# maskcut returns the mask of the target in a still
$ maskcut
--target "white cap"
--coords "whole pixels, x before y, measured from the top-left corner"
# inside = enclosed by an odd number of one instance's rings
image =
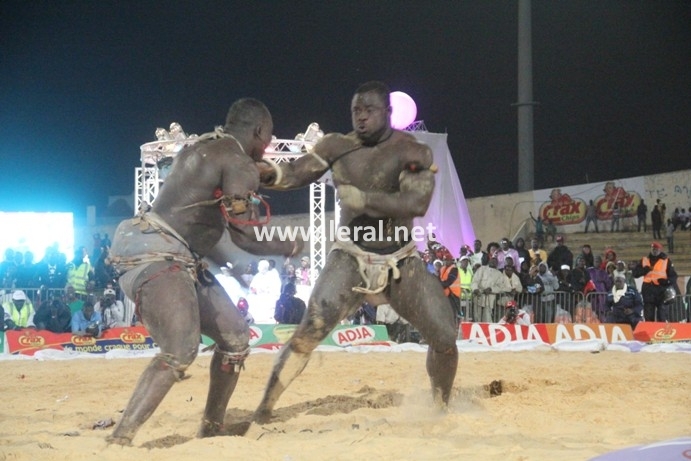
[[[565,264],[561,266],[561,270],[570,270],[570,266],[566,264]]]
[[[459,261],[461,261],[465,260],[470,261],[470,258],[466,255],[465,255],[461,257]]]
[[[105,289],[103,294],[105,295],[103,296],[110,295],[116,295],[116,294],[115,290],[108,288],[110,289]]]
[[[13,300],[27,300],[25,292],[21,290],[17,290],[13,292],[12,297]]]

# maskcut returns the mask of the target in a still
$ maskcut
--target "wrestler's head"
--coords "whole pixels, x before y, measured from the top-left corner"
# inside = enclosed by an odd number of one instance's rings
[[[272,116],[266,106],[261,102],[252,98],[244,98],[235,102],[230,108],[227,115],[224,130],[228,133],[236,137],[243,145],[246,152],[253,160],[257,161],[261,160],[265,150],[270,144],[272,140],[273,128]]]
[[[353,129],[360,140],[366,145],[375,145],[388,137],[391,131],[390,117],[392,112],[389,96],[389,88],[383,82],[372,81],[362,84],[356,91],[351,102],[351,113]]]

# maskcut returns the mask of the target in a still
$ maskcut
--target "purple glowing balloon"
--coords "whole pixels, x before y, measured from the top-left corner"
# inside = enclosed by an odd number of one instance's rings
[[[392,109],[391,122],[392,127],[396,129],[404,129],[414,122],[417,114],[417,107],[413,99],[408,94],[398,91],[390,92],[390,101]]]

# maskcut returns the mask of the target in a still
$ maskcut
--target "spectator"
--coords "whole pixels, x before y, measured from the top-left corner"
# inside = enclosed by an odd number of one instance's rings
[[[641,226],[643,226],[644,232],[647,232],[647,205],[645,204],[642,198],[637,208],[637,231],[640,232],[641,230]]]
[[[231,272],[232,264],[226,262],[226,266],[220,266],[220,274],[216,275],[216,278],[219,283],[224,289],[231,299],[236,305],[240,298],[246,296],[246,290]]]
[[[433,275],[434,275],[438,278],[440,278],[441,270],[443,266],[443,261],[436,259],[433,263]]]
[[[84,301],[77,296],[73,286],[69,284],[65,286],[65,302],[70,309],[71,313],[73,314],[77,312],[81,311]]]
[[[525,241],[522,237],[518,237],[515,242],[514,248],[518,255],[519,259],[516,260],[516,262],[523,260],[528,261],[529,266],[530,268],[530,254],[528,250],[525,246]]]
[[[594,266],[594,255],[593,255],[591,246],[588,244],[584,244],[582,247],[581,255],[579,256],[584,259],[586,268],[589,268]]]
[[[652,227],[654,239],[661,239],[661,231],[663,223],[662,213],[660,209],[659,205],[655,205],[651,213],[651,217]]]
[[[545,224],[540,215],[536,219],[530,211],[529,215],[534,224],[535,228],[535,237],[539,244],[540,249],[544,246],[545,236]]]
[[[21,290],[15,290],[12,294],[11,299],[4,302],[2,305],[4,312],[4,326],[6,330],[20,330],[26,328],[35,328],[34,319],[35,311],[31,301],[27,297],[25,292]]]
[[[607,272],[606,270],[601,268],[602,261],[602,257],[598,255],[594,259],[594,266],[587,269],[590,279],[595,287],[595,293],[590,294],[590,301],[592,309],[596,312],[599,318],[604,319],[606,307],[606,295],[611,289],[613,285],[613,280]]]
[[[500,271],[496,268],[497,262],[496,257],[490,257],[489,262],[487,266],[480,266],[475,273],[472,282],[473,293],[475,301],[473,304],[473,311],[470,320],[476,322],[492,322],[492,316],[497,297],[501,293],[506,293],[511,291],[511,286],[507,277]]]
[[[398,343],[411,342],[410,326],[407,320],[399,315],[389,304],[379,304],[376,309],[376,322],[379,324],[383,324],[386,326],[388,335],[390,340]]]
[[[520,304],[525,307],[531,306],[530,307],[535,316],[540,317],[538,313],[542,310],[541,303],[541,298],[544,291],[545,291],[544,284],[539,274],[538,266],[533,265],[529,268],[528,275],[523,284],[523,294],[521,298],[524,301]]]
[[[300,261],[300,267],[295,270],[296,285],[302,285],[307,286],[311,285],[310,270],[310,258],[306,256],[303,256]]]
[[[643,276],[642,293],[644,305],[644,315],[645,321],[655,321],[664,322],[669,320],[667,309],[665,302],[666,294],[665,292],[668,287],[675,289],[677,281],[677,275],[673,263],[663,251],[660,243],[655,241],[651,245],[651,250],[648,256],[642,258],[633,271],[633,277],[638,277]]]
[[[462,256],[467,256],[469,257],[473,255],[473,252],[469,245],[464,245],[460,246],[459,253],[459,261]]]
[[[14,280],[17,267],[15,261],[15,251],[11,248],[7,248],[4,253],[4,260],[0,264],[0,281],[2,288],[12,288]]]
[[[73,314],[71,327],[72,329],[72,333],[81,336],[89,336],[97,338],[101,336],[102,330],[102,318],[100,313],[95,312],[93,303],[90,301],[85,301],[81,310]]]
[[[303,300],[295,296],[297,290],[294,284],[289,283],[284,286],[283,291],[275,306],[274,319],[281,324],[299,324],[301,321],[306,309],[306,306]]]
[[[102,318],[102,331],[111,328],[132,326],[131,319],[125,319],[125,310],[123,302],[117,299],[115,290],[111,288],[106,288],[104,291],[102,300],[96,303],[94,310],[100,314]]]
[[[48,247],[42,260],[37,265],[37,274],[40,284],[45,286],[48,288],[64,288],[67,280],[66,275],[67,270],[64,261],[64,256],[53,247]]]
[[[576,258],[576,265],[570,273],[570,279],[571,285],[575,291],[580,293],[584,293],[586,286],[591,279],[587,270],[585,260],[581,255]]]
[[[621,275],[622,277],[623,275],[626,280],[626,275],[627,270],[626,263],[622,260],[618,260],[616,263],[616,267],[612,274],[612,280],[615,280],[617,276]]]
[[[282,289],[288,283],[292,283],[297,284],[296,269],[294,265],[287,262],[289,260],[286,260],[286,264],[284,264],[283,268],[283,272],[281,275]]]
[[[361,325],[367,325],[376,324],[377,320],[376,319],[377,311],[372,305],[365,301],[349,319],[352,321],[352,324]]]
[[[21,288],[38,288],[40,285],[38,281],[37,271],[37,267],[34,263],[34,254],[30,251],[26,251],[23,256],[23,261],[17,268],[16,273],[15,286]]]
[[[530,317],[529,313],[525,310],[518,307],[515,300],[510,300],[506,303],[503,317],[499,320],[498,324],[514,324],[527,326],[531,324]]]
[[[86,250],[83,246],[76,250],[74,259],[67,267],[67,278],[68,282],[74,289],[77,296],[86,297],[91,269],[91,264]]]
[[[557,237],[557,229],[555,225],[552,220],[553,219],[547,219],[545,225],[545,240],[546,240],[551,237],[551,241],[554,242]]]
[[[244,272],[241,276],[241,278],[247,287],[249,287],[250,286],[256,272],[253,263],[249,263],[246,267]]]
[[[500,304],[505,305],[509,298],[514,300],[519,294],[523,292],[523,286],[518,275],[516,273],[515,266],[508,263],[505,267],[503,272],[508,284],[508,290],[505,289],[501,298]]]
[[[474,274],[471,268],[469,267],[470,263],[470,256],[465,255],[460,258],[458,268],[458,272],[461,288],[461,294],[460,299],[461,307],[460,316],[462,320],[468,315],[472,300],[472,281]]]
[[[445,294],[454,313],[455,317],[459,317],[461,309],[460,304],[461,287],[460,282],[458,269],[454,261],[452,254],[448,250],[443,252],[442,251],[443,263],[440,269],[439,278]]]
[[[474,242],[474,249],[473,253],[470,257],[470,262],[471,268],[477,264],[484,265],[488,265],[489,256],[487,252],[482,249],[482,243],[480,239],[476,239]]]
[[[608,309],[606,323],[625,323],[631,325],[631,329],[635,329],[637,324],[642,320],[643,304],[641,296],[634,286],[628,286],[625,282],[625,276],[621,275],[615,276],[614,285],[611,291],[607,296],[607,305]]]
[[[542,262],[546,263],[547,259],[547,254],[545,250],[540,248],[538,240],[534,237],[531,241],[531,247],[529,250],[530,264],[537,266]]]
[[[587,233],[591,222],[592,224],[593,222],[596,233],[599,233],[597,215],[597,209],[594,204],[593,200],[590,200],[586,208],[586,216],[585,233]]]
[[[115,283],[118,277],[118,275],[113,266],[106,262],[109,255],[109,250],[107,247],[103,247],[99,253],[99,257],[96,260],[95,266],[93,272],[95,287],[99,289],[104,289],[109,284]]]
[[[245,320],[248,324],[254,324],[254,317],[250,314],[248,301],[244,297],[240,297],[236,305],[238,310],[243,316]]]
[[[46,330],[55,333],[67,333],[71,332],[71,313],[66,304],[59,299],[51,299],[43,302],[37,311],[34,317],[34,322],[38,330]]]
[[[495,256],[497,259],[497,269],[503,270],[506,265],[506,258],[511,257],[515,265],[519,264],[519,257],[518,253],[515,249],[511,248],[509,239],[505,237],[500,242],[500,246],[499,250],[495,252]]]
[[[272,323],[274,316],[274,310],[275,304],[281,295],[281,281],[279,275],[270,270],[270,264],[267,260],[263,259],[258,262],[258,272],[253,277],[247,299],[251,304],[253,316],[258,323]]]
[[[612,210],[611,225],[611,232],[615,232],[615,227],[617,232],[621,231],[620,230],[620,223],[621,211],[619,205],[615,203]]]
[[[570,268],[573,264],[573,254],[565,244],[563,235],[559,235],[556,239],[557,244],[548,255],[547,262],[548,266],[555,274],[559,272],[562,266],[566,265]]]
[[[610,263],[614,264],[616,267],[617,256],[616,252],[611,248],[607,248],[605,251],[603,261],[601,265],[601,268],[606,270],[607,265]]]
[[[544,289],[541,299],[541,304],[542,310],[537,312],[537,323],[551,323],[554,321],[556,301],[556,297],[554,293],[559,287],[559,282],[557,277],[550,271],[546,262],[541,262],[538,266],[538,275],[543,283]]]
[[[667,219],[666,237],[668,245],[669,253],[672,254],[674,253],[674,237],[675,227],[676,227],[673,223],[671,219]]]
[[[557,291],[561,294],[562,298],[560,303],[561,307],[569,312],[572,312],[575,305],[577,291],[572,284],[571,269],[568,265],[564,264],[561,267],[557,276],[559,283],[559,287]]]

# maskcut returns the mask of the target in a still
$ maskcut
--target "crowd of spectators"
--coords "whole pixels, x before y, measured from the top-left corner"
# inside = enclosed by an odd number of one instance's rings
[[[587,243],[574,253],[566,244],[564,235],[557,234],[552,223],[530,215],[537,229],[527,245],[522,236],[513,241],[507,238],[485,245],[478,238],[471,245],[461,245],[457,257],[431,234],[426,247],[420,254],[430,273],[437,277],[459,322],[541,323],[564,322],[624,322],[633,325],[642,320],[679,320],[663,310],[663,302],[648,315],[635,278],[646,276],[640,260],[626,262],[618,259],[614,248],[606,248],[598,255]],[[36,263],[32,253],[6,249],[0,267],[0,275],[4,329],[37,328],[59,333],[69,332],[99,336],[105,329],[135,325],[137,320],[125,307],[117,285],[117,275],[106,262],[110,240],[95,233],[93,250],[90,256],[85,247],[79,247],[70,261],[55,245],[46,249],[44,256]],[[287,260],[279,269],[274,260],[268,259],[249,264],[240,276],[232,275],[232,264],[222,268],[217,278],[249,323],[299,323],[305,310],[311,287],[311,270],[309,257],[303,257],[295,264]],[[364,303],[349,319],[352,323],[384,323],[407,324],[406,319],[378,314],[377,307]],[[675,209],[668,221],[670,232],[691,229],[691,209]],[[544,245],[551,240],[554,247],[547,253]],[[676,290],[676,279],[664,285]],[[668,235],[669,253],[673,253],[673,244]],[[599,231],[597,223],[591,219],[595,232]],[[653,211],[659,211],[660,204],[656,204]],[[643,218],[644,232],[648,226]],[[656,242],[659,252],[663,246]]]
[[[670,261],[660,242],[653,242],[650,254],[628,263],[618,258],[615,249],[608,247],[600,254],[595,254],[588,243],[574,253],[566,244],[564,235],[557,235],[552,249],[547,253],[537,236],[532,237],[528,249],[522,236],[513,241],[507,238],[484,245],[478,238],[473,244],[473,249],[468,245],[462,245],[456,258],[432,233],[428,238],[427,247],[421,254],[430,272],[438,278],[459,321],[482,322],[525,323],[527,318],[532,323],[628,323],[634,328],[639,321],[688,321],[688,307],[681,298],[676,300],[679,309],[672,311],[671,306],[679,292],[676,273],[672,263],[663,263],[666,273],[654,281],[649,273],[657,271],[657,260]],[[509,311],[517,314],[506,316]],[[656,296],[648,295],[655,290]]]

